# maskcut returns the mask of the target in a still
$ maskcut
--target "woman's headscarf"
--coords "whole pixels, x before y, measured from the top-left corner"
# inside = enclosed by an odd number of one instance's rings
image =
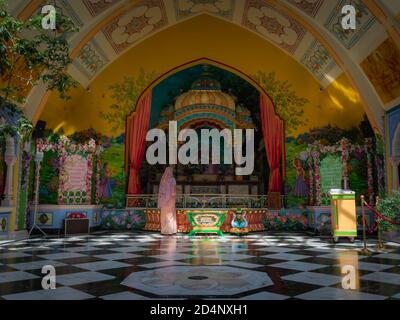
[[[173,171],[171,167],[167,167],[161,179],[159,187],[158,204],[158,208],[160,208],[165,205],[167,204],[167,203],[171,198],[174,194],[175,181],[173,175]]]

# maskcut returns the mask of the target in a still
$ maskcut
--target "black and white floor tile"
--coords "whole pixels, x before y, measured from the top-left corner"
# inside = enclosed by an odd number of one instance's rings
[[[386,242],[384,251],[377,252],[375,240],[368,241],[372,256],[361,255],[362,242],[358,241],[352,244],[345,240],[338,244],[333,244],[329,238],[314,237],[303,234],[283,234],[259,233],[241,237],[227,235],[223,237],[188,237],[184,235],[165,237],[156,233],[139,233],[97,233],[89,235],[64,238],[38,238],[0,244],[0,299],[13,300],[38,299],[42,300],[67,299],[141,300],[156,299],[224,299],[269,300],[303,299],[320,300],[373,300],[400,299],[400,244]],[[355,290],[342,289],[342,268],[345,264],[355,266],[357,277]],[[42,268],[46,265],[53,265],[56,271],[56,290],[42,290]]]

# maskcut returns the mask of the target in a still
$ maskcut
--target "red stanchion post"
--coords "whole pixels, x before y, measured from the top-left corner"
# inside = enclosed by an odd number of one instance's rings
[[[381,224],[382,223],[378,222],[378,240],[377,247],[376,247],[378,251],[380,251],[384,249],[384,245],[382,241],[382,235]],[[379,202],[379,196],[377,196],[376,199],[376,208]]]
[[[361,195],[362,216],[363,230],[363,249],[361,249],[361,254],[364,255],[370,255],[372,254],[370,250],[367,248],[366,229],[366,220],[365,214],[364,195]]]

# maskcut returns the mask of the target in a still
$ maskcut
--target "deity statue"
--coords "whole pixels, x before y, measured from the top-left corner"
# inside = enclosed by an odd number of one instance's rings
[[[177,233],[177,224],[175,204],[176,204],[176,181],[173,175],[173,171],[171,167],[167,167],[161,179],[159,187],[158,206],[161,210],[161,234],[167,235],[171,235]]]

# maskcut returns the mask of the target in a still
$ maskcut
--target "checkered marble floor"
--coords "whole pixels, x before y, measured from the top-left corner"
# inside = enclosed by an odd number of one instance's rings
[[[223,237],[197,237],[189,238],[185,235],[168,237],[155,233],[139,233],[97,233],[89,235],[64,238],[36,238],[9,243],[0,244],[0,299],[14,300],[29,299],[95,299],[116,300],[179,299],[242,299],[246,300],[327,299],[375,300],[400,299],[400,244],[386,242],[384,252],[375,250],[376,242],[369,239],[369,247],[373,251],[371,257],[359,254],[363,244],[357,240],[353,245],[345,240],[338,244],[331,243],[330,239],[290,233],[257,233],[242,237],[227,235]],[[356,290],[346,290],[342,288],[342,269],[343,265],[353,265],[357,271]],[[41,284],[43,275],[41,271],[44,265],[53,265],[56,271],[56,290],[43,290]]]

